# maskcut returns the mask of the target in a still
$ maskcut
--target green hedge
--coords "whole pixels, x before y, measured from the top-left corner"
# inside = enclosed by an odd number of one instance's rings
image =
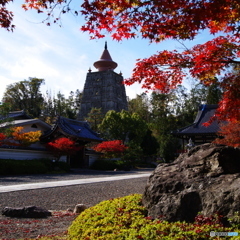
[[[216,220],[205,223],[199,222],[192,223],[179,222],[171,223],[159,220],[153,220],[147,216],[147,212],[141,203],[141,195],[139,194],[132,195],[120,198],[104,201],[82,212],[73,222],[68,231],[68,239],[75,240],[136,240],[140,239],[149,240],[164,240],[203,239],[211,239],[210,234],[211,231],[220,232],[233,232],[238,231],[235,229],[222,227]],[[229,237],[226,239],[238,239],[235,237]]]
[[[131,168],[130,164],[128,162],[121,160],[116,160],[102,159],[98,159],[100,160],[96,160],[92,165],[91,168],[97,170],[112,170],[116,169],[123,170],[130,170]]]
[[[100,159],[101,160],[96,160],[91,166],[92,169],[99,170],[114,170],[115,168],[119,168],[118,167],[117,161],[112,160]]]
[[[53,172],[57,170],[58,171],[62,171],[66,172],[70,171],[70,166],[66,163],[62,162],[52,163],[52,161],[48,159],[25,160],[18,160],[4,159],[0,159],[0,175],[10,175],[31,174],[43,174]]]

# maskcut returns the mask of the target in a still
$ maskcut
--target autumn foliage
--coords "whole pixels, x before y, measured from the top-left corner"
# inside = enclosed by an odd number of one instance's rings
[[[41,135],[41,131],[36,131],[24,132],[23,127],[15,127],[8,130],[7,134],[0,133],[0,146],[4,145],[9,146],[20,146],[27,147],[34,143],[38,142]]]
[[[96,152],[104,153],[107,156],[112,157],[121,155],[127,148],[127,146],[125,146],[121,140],[114,140],[112,141],[107,141],[100,143],[93,148]]]
[[[57,160],[59,160],[61,156],[65,155],[69,155],[74,154],[78,151],[82,149],[82,146],[77,146],[76,142],[68,138],[63,137],[58,139],[57,139],[51,142],[47,143],[47,148],[51,150],[57,158]]]
[[[28,146],[34,143],[38,142],[41,135],[41,131],[35,131],[25,132],[23,131],[23,127],[17,127],[13,128],[12,136],[13,140],[19,142],[19,145],[24,146]]]
[[[2,133],[0,133],[0,145],[1,147],[4,143],[5,138],[6,140],[6,135]]]
[[[184,79],[188,76],[199,79],[199,81],[206,85],[211,85],[216,83],[216,78],[225,93],[222,100],[219,104],[219,108],[215,115],[221,120],[233,121],[240,120],[240,112],[239,105],[240,101],[239,94],[240,74],[232,72],[232,66],[239,66],[240,48],[240,30],[239,26],[240,20],[240,4],[239,0],[179,0],[171,1],[161,0],[157,1],[135,0],[124,0],[120,1],[110,0],[83,0],[79,9],[72,9],[71,1],[53,0],[25,0],[23,6],[24,10],[33,9],[40,13],[46,13],[46,24],[61,22],[61,15],[70,12],[76,15],[80,15],[84,16],[85,22],[81,27],[81,31],[89,33],[92,39],[105,37],[109,33],[113,39],[119,41],[126,39],[141,37],[155,43],[159,43],[165,40],[172,39],[179,41],[184,49],[171,51],[163,50],[147,58],[137,60],[136,66],[131,77],[125,80],[126,85],[130,85],[136,82],[142,84],[142,87],[148,89],[157,89],[164,93],[182,83]],[[190,40],[196,40],[199,35],[207,32],[213,38],[202,44],[198,44],[188,49],[181,41]],[[6,22],[3,22],[4,17],[0,18],[2,22],[2,27],[11,28],[11,12],[6,13],[5,5],[10,1],[4,0],[0,4],[3,8],[2,13],[6,15]]]
[[[220,138],[217,138],[214,142],[214,143],[227,145],[229,146],[236,147],[240,147],[240,123],[238,122],[229,122],[228,124],[222,125],[220,130],[218,133],[218,134]]]
[[[157,89],[164,93],[182,83],[186,76],[199,79],[204,85],[212,85],[216,80],[216,76],[225,93],[223,98],[216,113],[217,117],[222,120],[234,121],[240,119],[240,110],[235,108],[240,102],[236,88],[239,89],[240,76],[231,72],[232,64],[239,65],[240,49],[239,43],[240,31],[239,27],[240,17],[240,4],[239,0],[226,0],[222,1],[216,0],[197,0],[191,1],[187,0],[165,1],[125,0],[121,1],[107,0],[84,0],[79,11],[74,11],[75,14],[82,14],[85,18],[85,22],[81,28],[81,30],[90,34],[91,38],[103,38],[107,34],[111,34],[112,38],[118,41],[125,39],[140,37],[147,39],[151,42],[157,43],[169,39],[175,39],[179,41],[189,40],[193,40],[204,31],[213,36],[211,40],[202,44],[198,44],[190,48],[185,47],[183,43],[184,50],[164,51],[158,52],[152,56],[142,59],[138,59],[131,78],[126,79],[125,83],[128,85],[135,83],[141,83],[143,88],[150,89]],[[69,1],[48,1],[26,0],[25,9],[35,9],[38,11],[45,11],[50,17],[49,13],[53,13],[57,6],[61,6],[61,13],[73,12]],[[53,18],[54,23],[59,20],[59,14],[58,17]]]

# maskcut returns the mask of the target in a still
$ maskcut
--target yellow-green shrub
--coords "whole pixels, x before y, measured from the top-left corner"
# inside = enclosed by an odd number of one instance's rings
[[[140,239],[149,240],[170,240],[177,239],[175,240],[188,239],[210,239],[209,233],[212,231],[221,232],[232,232],[235,230],[231,228],[223,228],[219,223],[205,224],[194,223],[193,224],[182,222],[169,223],[165,221],[153,220],[145,215],[148,213],[141,203],[141,194],[135,194],[128,196],[104,201],[82,212],[74,221],[70,227],[68,233],[68,239],[73,240],[136,240]],[[227,239],[236,239],[235,237]]]

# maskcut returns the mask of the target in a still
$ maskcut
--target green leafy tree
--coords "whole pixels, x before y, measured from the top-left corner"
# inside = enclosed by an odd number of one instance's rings
[[[111,110],[105,116],[101,124],[100,125],[100,129],[106,139],[112,140],[117,139],[122,140],[128,147],[125,152],[122,158],[125,162],[132,163],[142,157],[142,150],[140,145],[148,129],[147,123],[138,115],[135,113],[131,114],[127,111],[123,110],[120,112],[118,112]]]
[[[8,85],[6,91],[4,92],[3,101],[4,103],[8,103],[10,105],[10,109],[8,109],[12,111],[19,110],[25,110],[26,112],[34,117],[39,117],[41,113],[43,98],[42,93],[41,95],[40,88],[43,83],[44,85],[44,79],[34,78],[30,78],[27,80],[22,81],[12,84]]]
[[[128,109],[131,114],[135,113],[137,114],[143,119],[147,122],[149,121],[150,115],[150,105],[148,95],[145,93],[143,93],[139,95],[137,93],[136,98],[134,98],[128,101]]]
[[[175,113],[177,117],[178,125],[177,127],[183,127],[193,123],[199,108],[199,107],[202,103],[206,103],[207,95],[207,91],[208,91],[207,87],[202,84],[194,84],[190,90],[189,92],[188,92],[181,87],[173,91],[177,96],[177,97],[174,102],[175,103],[177,103],[179,108],[178,109]],[[184,91],[180,93],[178,90],[182,91]],[[181,102],[181,105],[178,104]]]
[[[69,96],[66,101],[67,101],[67,105],[68,107],[66,113],[68,117],[68,118],[72,119],[76,119],[77,118],[77,114],[80,107],[80,103],[82,98],[82,92],[78,89],[74,92],[75,91],[71,91]]]
[[[124,142],[130,141],[141,142],[147,130],[147,125],[145,121],[135,113],[131,114],[128,111],[124,110],[120,111],[122,112],[117,112],[113,110],[109,110],[106,114],[102,122],[99,127],[105,138],[111,140],[118,139],[123,141]]]
[[[172,101],[173,99],[171,94],[161,94],[154,92],[152,95],[151,100],[152,108],[151,117],[151,121],[149,125],[150,129],[153,131],[153,135],[157,138],[159,145],[159,155],[167,161],[174,160],[175,156],[176,149],[179,148],[178,140],[171,135],[171,131],[176,128],[177,128],[177,118],[173,111],[172,110]]]
[[[10,123],[14,120],[10,118],[9,119],[9,114],[11,107],[9,103],[2,103],[4,104],[0,104],[0,124],[8,122],[8,125],[10,125]]]
[[[77,89],[75,92],[71,91],[68,98],[65,98],[64,94],[63,94],[59,91],[56,96],[53,96],[51,91],[47,91],[45,95],[43,96],[44,98],[41,117],[43,120],[49,123],[53,123],[57,115],[59,115],[72,119],[76,119],[80,101],[81,99],[82,93]]]
[[[99,126],[102,122],[104,117],[104,115],[101,110],[101,108],[92,108],[90,112],[89,111],[88,116],[85,120],[90,124],[92,130],[96,132],[100,131],[99,130]]]
[[[159,146],[159,144],[156,137],[154,137],[151,130],[149,128],[146,133],[140,146],[141,146],[143,153],[143,155],[147,157],[148,156],[152,156],[157,154]]]
[[[223,94],[222,88],[221,88],[219,83],[216,79],[216,82],[211,85],[207,87],[207,91],[206,102],[208,104],[217,104],[221,101]]]

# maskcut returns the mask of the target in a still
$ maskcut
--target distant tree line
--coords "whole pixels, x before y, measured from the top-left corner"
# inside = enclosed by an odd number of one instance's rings
[[[174,159],[174,154],[179,147],[180,149],[179,140],[170,135],[172,131],[193,123],[200,104],[204,103],[211,104],[217,104],[221,98],[222,94],[221,88],[216,84],[209,87],[199,84],[194,84],[190,91],[181,85],[165,94],[156,91],[149,94],[143,93],[128,101],[129,110],[120,112],[109,111],[106,115],[102,114],[101,109],[93,108],[86,119],[93,130],[101,134],[102,137],[107,140],[121,140],[129,146],[127,154],[127,158],[142,157],[146,157],[154,155],[160,156],[167,161]],[[54,96],[50,90],[43,94],[41,93],[40,88],[44,83],[44,79],[30,78],[29,79],[9,85],[5,91],[2,102],[7,105],[9,111],[24,110],[35,118],[39,118],[48,123],[52,124],[58,114],[71,119],[76,119],[81,100],[82,94],[79,90],[71,91],[67,98],[60,91]]]
[[[94,108],[89,114],[88,121],[94,130],[100,133],[103,138],[110,141],[116,139],[122,140],[129,147],[125,153],[126,157],[129,159],[139,157],[149,157],[155,155],[159,156],[166,161],[174,160],[175,156],[176,150],[181,148],[179,140],[172,136],[171,131],[184,127],[193,123],[199,108],[200,104],[217,104],[221,98],[222,94],[222,90],[217,84],[207,87],[201,84],[194,84],[190,91],[180,84],[176,89],[175,89],[166,94],[163,94],[155,91],[150,94],[143,93],[138,95],[133,99],[129,100],[128,104],[129,110],[120,112],[110,111],[105,115],[101,114],[101,109]]]
[[[46,122],[52,124],[57,115],[60,115],[68,118],[75,119],[77,115],[77,111],[80,105],[80,101],[82,94],[79,90],[73,91],[70,92],[67,98],[60,91],[54,96],[51,91],[47,91],[45,94],[41,93],[40,88],[45,82],[45,79],[33,78],[30,77],[28,80],[24,80],[19,82],[8,85],[4,93],[3,97],[2,102],[8,105],[8,110],[12,111],[23,110],[30,115],[35,118],[39,118]]]

